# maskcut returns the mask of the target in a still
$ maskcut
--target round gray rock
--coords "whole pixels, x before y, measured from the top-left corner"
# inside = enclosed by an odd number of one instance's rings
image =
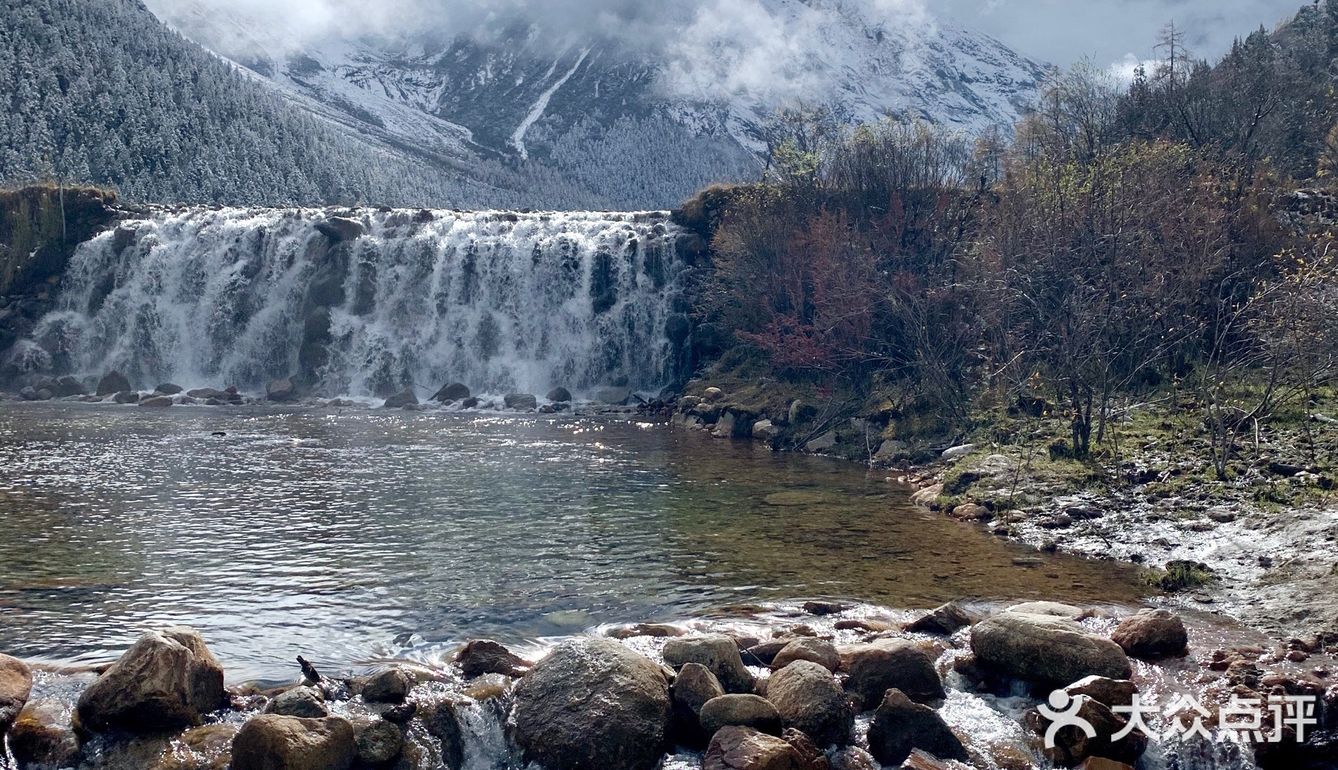
[[[700,725],[707,735],[712,735],[723,727],[732,726],[748,727],[767,734],[780,737],[783,729],[780,713],[771,702],[757,695],[741,694],[727,694],[708,701],[701,707],[699,715]]]
[[[821,746],[849,744],[854,722],[854,710],[846,696],[828,670],[811,661],[796,661],[772,675],[767,681],[767,698],[778,709],[785,727],[798,729],[808,735]]]
[[[1116,679],[1129,679],[1132,671],[1128,656],[1115,642],[1086,632],[1078,623],[1062,617],[1005,611],[985,620],[973,627],[970,646],[981,664],[1018,679],[1063,686],[1092,675]]]
[[[514,736],[528,761],[539,762],[549,770],[649,770],[658,764],[665,746],[671,711],[668,680],[661,666],[610,639],[584,639],[564,643],[537,664],[517,686],[513,712]]]
[[[713,673],[727,693],[745,694],[753,691],[754,677],[744,664],[737,643],[730,637],[723,635],[676,638],[667,642],[662,653],[666,663],[677,670],[687,663],[697,663],[705,667]]]

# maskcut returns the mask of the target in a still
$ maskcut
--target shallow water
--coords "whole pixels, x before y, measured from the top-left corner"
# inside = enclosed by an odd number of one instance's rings
[[[959,597],[1134,602],[1143,590],[1132,567],[1039,554],[910,506],[906,491],[849,465],[619,419],[350,409],[172,408],[4,403],[0,416],[0,651],[44,661],[85,664],[111,659],[145,628],[181,623],[199,628],[233,679],[291,679],[297,653],[336,669],[392,658],[431,659],[465,637],[488,636],[514,642],[571,634],[602,624],[691,617],[742,604],[813,597],[850,598],[898,608],[927,607]]]

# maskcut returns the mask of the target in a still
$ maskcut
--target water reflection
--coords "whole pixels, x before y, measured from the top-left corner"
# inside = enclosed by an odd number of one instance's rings
[[[368,411],[171,409],[6,404],[0,414],[0,650],[68,663],[103,660],[147,627],[179,622],[200,628],[235,678],[283,675],[298,652],[340,664],[428,649],[474,634],[513,640],[568,633],[599,623],[681,617],[732,603],[822,595],[863,599],[891,606],[927,606],[955,597],[1044,597],[1118,601],[1137,596],[1137,579],[1124,567],[1053,557],[1032,568],[1014,565],[1022,550],[909,506],[903,492],[848,466],[622,421]]]

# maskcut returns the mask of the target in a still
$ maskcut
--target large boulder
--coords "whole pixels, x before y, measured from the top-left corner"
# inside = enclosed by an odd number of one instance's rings
[[[707,635],[709,636],[675,638],[668,641],[663,649],[664,661],[676,670],[688,663],[696,663],[705,667],[713,673],[727,693],[749,693],[753,691],[754,677],[744,664],[737,643],[733,638],[723,635]]]
[[[664,750],[671,711],[667,674],[658,664],[609,639],[583,639],[564,643],[535,665],[517,687],[512,717],[515,739],[528,761],[538,762],[550,770],[649,770],[657,765]]]
[[[451,383],[444,386],[435,393],[432,397],[433,401],[445,403],[450,402],[461,401],[471,398],[472,395],[470,389],[465,385],[461,383]]]
[[[780,669],[797,660],[806,660],[816,663],[833,672],[837,671],[841,665],[841,657],[834,645],[824,640],[808,637],[804,637],[789,642],[773,659],[771,664],[773,668]]]
[[[801,730],[822,746],[847,744],[850,740],[855,713],[848,699],[828,670],[811,661],[796,661],[772,675],[767,682],[766,697],[776,706],[785,727]]]
[[[223,707],[225,703],[223,670],[196,631],[184,627],[146,633],[80,695],[76,711],[83,726],[96,732],[117,728],[134,733],[153,733],[176,730],[200,724],[204,716]]]
[[[307,719],[276,715],[261,715],[247,721],[234,738],[232,746],[232,770],[348,770],[353,764],[357,751],[355,732],[351,723],[342,718]]]
[[[1155,660],[1170,657],[1182,657],[1188,654],[1188,635],[1182,620],[1176,615],[1164,609],[1146,609],[1120,622],[1110,638],[1132,657],[1147,660]]]
[[[563,387],[558,387],[553,389],[547,394],[546,398],[549,402],[558,403],[565,403],[573,401],[572,396],[569,390]]]
[[[4,737],[26,704],[31,693],[33,681],[31,671],[23,661],[0,653],[0,745],[3,745]]]
[[[516,678],[523,676],[533,664],[514,654],[501,644],[491,640],[470,640],[455,654],[455,661],[461,668],[464,675],[469,679],[488,674],[498,674],[509,677]]]
[[[965,761],[968,757],[965,747],[935,710],[913,701],[898,689],[889,689],[875,712],[868,734],[869,749],[875,758],[884,765],[899,765],[909,757],[914,749],[920,749],[941,759]]]
[[[694,748],[703,747],[712,735],[703,728],[700,719],[700,712],[705,704],[726,694],[715,676],[705,667],[696,663],[687,663],[679,671],[670,689],[673,713],[673,737],[675,741]]]
[[[103,376],[99,381],[95,392],[97,396],[104,397],[127,391],[131,391],[132,387],[127,377],[118,371],[112,371]]]
[[[779,712],[773,704],[760,696],[747,694],[726,694],[706,702],[701,708],[699,714],[700,725],[706,734],[712,735],[724,727],[733,726],[749,727],[758,731],[779,737],[783,728]]]
[[[731,726],[724,728],[715,734],[703,759],[703,770],[809,770],[809,765],[797,749],[781,738],[768,735],[746,727]]]
[[[878,707],[888,689],[896,688],[916,702],[925,703],[942,700],[946,694],[932,658],[922,648],[903,640],[879,640],[872,643],[853,646],[842,650],[842,667],[848,675],[844,686],[854,697],[862,710],[870,710]]]
[[[87,390],[82,383],[72,376],[67,375],[58,378],[52,382],[49,388],[51,390],[54,397],[62,398],[87,395]]]
[[[1063,617],[1006,611],[993,616],[972,627],[971,646],[980,664],[1014,678],[1059,686],[1063,686],[1092,675],[1116,679],[1128,679],[1133,672],[1128,657],[1116,643],[1086,632],[1078,623]]]

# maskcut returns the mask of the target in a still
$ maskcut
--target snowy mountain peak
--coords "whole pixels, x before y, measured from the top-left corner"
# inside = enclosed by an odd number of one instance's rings
[[[971,132],[1015,121],[1037,93],[1047,69],[990,38],[935,20],[920,4],[898,0],[698,0],[652,15],[574,19],[528,15],[517,0],[498,4],[503,10],[472,16],[468,29],[418,27],[413,33],[389,34],[387,28],[322,24],[318,34],[218,11],[221,0],[151,0],[150,7],[184,34],[264,78],[315,113],[470,174],[482,162],[493,162],[616,207],[671,206],[706,182],[756,175],[757,129],[777,107],[798,102],[829,105],[856,122],[890,116],[919,119]]]

